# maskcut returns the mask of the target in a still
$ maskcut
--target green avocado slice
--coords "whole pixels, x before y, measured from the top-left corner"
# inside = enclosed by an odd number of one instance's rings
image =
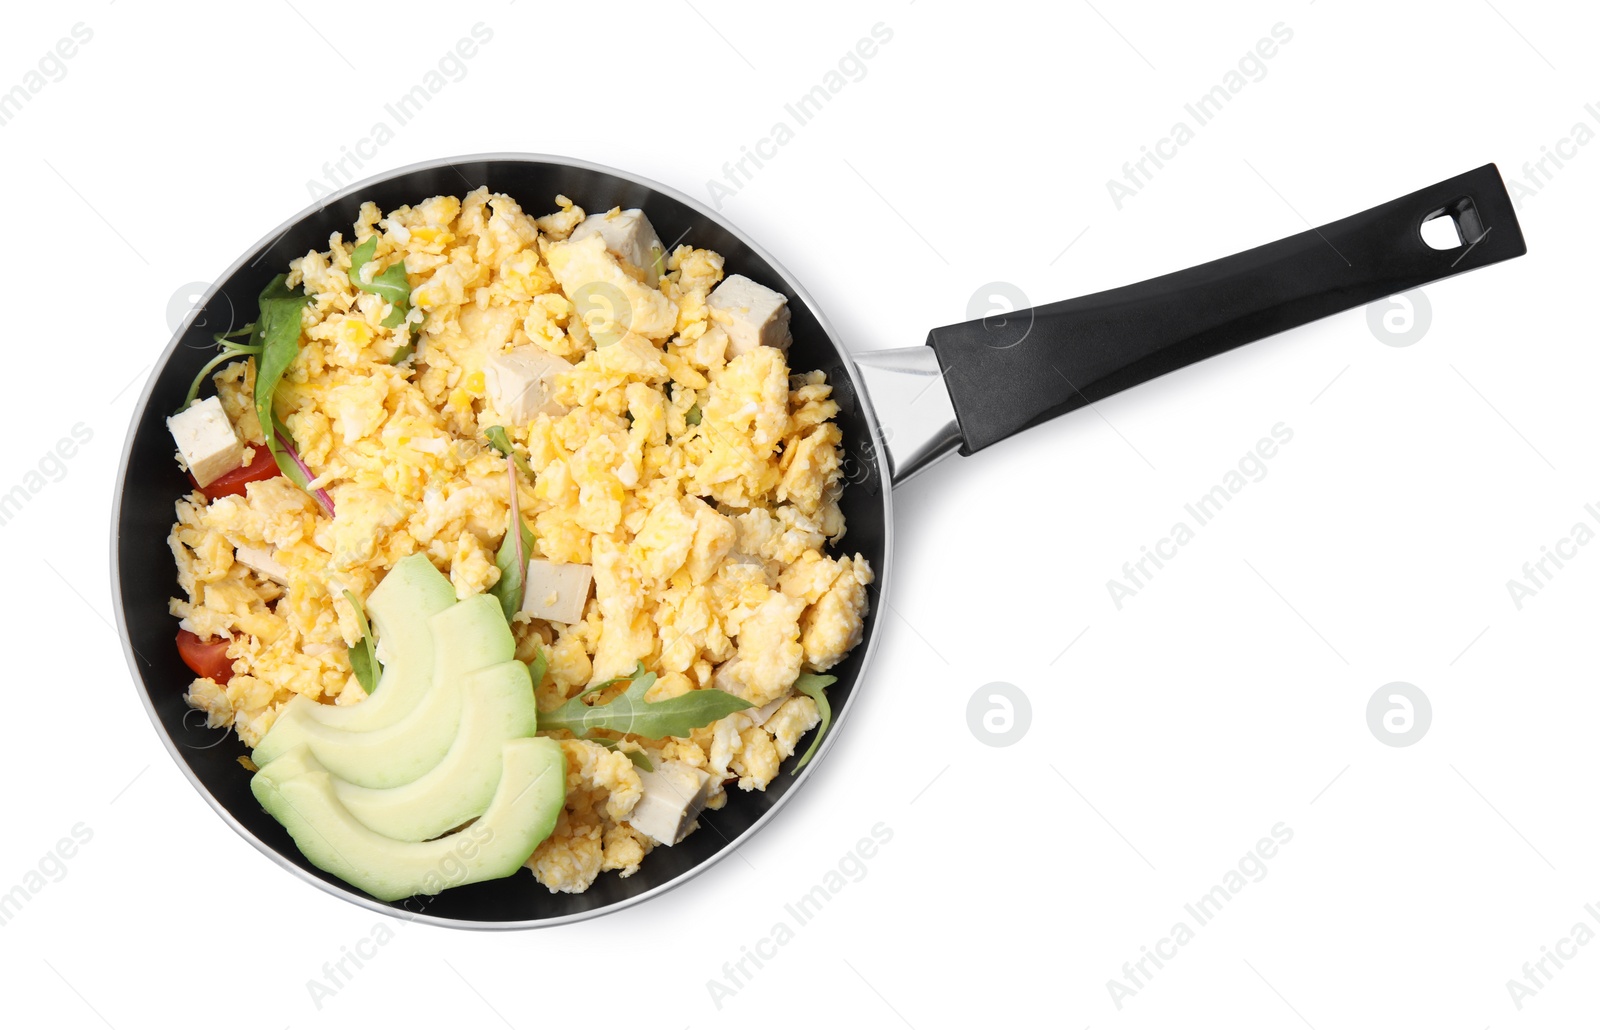
[[[352,784],[375,789],[393,788],[419,779],[443,760],[457,738],[462,719],[463,687],[468,673],[515,660],[515,643],[496,598],[479,594],[430,616],[426,631],[415,636],[431,638],[426,650],[433,661],[430,683],[413,709],[388,725],[365,731],[330,725],[315,717],[297,714],[292,703],[264,736],[252,756],[257,767],[265,767],[298,746],[304,746],[328,772]],[[385,672],[417,661],[423,649],[413,640],[401,639],[388,649],[391,661]],[[350,708],[353,712],[380,699],[384,686],[373,697]]]
[[[490,803],[502,776],[500,751],[507,741],[533,736],[537,728],[537,708],[527,665],[514,661],[471,673],[465,685],[466,695],[458,736],[440,763],[417,781],[383,791],[346,783],[335,784],[340,801],[365,825],[396,840],[417,841],[432,839],[482,814]]]
[[[305,708],[303,713],[330,727],[364,732],[388,726],[409,714],[430,689],[434,667],[433,638],[430,628],[430,618],[456,604],[455,590],[448,579],[436,569],[425,555],[418,552],[399,561],[370,593],[364,605],[388,660],[373,695],[357,704],[343,707],[296,699],[291,708]]]
[[[554,828],[565,798],[565,759],[560,745],[550,738],[524,737],[503,744],[499,756],[503,771],[491,801],[481,817],[459,832],[426,842],[396,841],[364,826],[339,799],[333,776],[313,767],[282,780],[257,774],[251,788],[264,809],[282,823],[313,865],[386,902],[421,894],[435,895],[446,888],[513,875]]]
[[[536,730],[537,711],[527,665],[513,661],[471,673],[467,676],[459,734],[441,762],[419,778],[397,787],[374,789],[334,779],[334,790],[340,802],[366,827],[398,841],[421,841],[435,838],[483,814],[492,799],[502,775],[501,747],[509,740],[532,736]],[[302,744],[262,767],[257,775],[278,783],[321,767]]]

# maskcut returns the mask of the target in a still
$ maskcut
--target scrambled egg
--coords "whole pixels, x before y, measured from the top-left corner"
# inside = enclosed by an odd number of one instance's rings
[[[346,655],[361,633],[343,589],[364,598],[398,559],[424,551],[464,598],[490,589],[500,576],[493,557],[507,526],[510,488],[503,459],[483,442],[486,427],[503,424],[535,473],[520,483],[519,507],[536,533],[535,557],[593,566],[594,589],[581,621],[567,626],[519,617],[514,628],[524,660],[542,646],[551,660],[537,697],[545,709],[642,662],[659,676],[651,701],[714,685],[763,707],[784,697],[801,671],[829,669],[860,642],[872,571],[864,558],[827,554],[844,534],[837,408],[822,372],[792,375],[783,351],[762,345],[729,360],[727,333],[712,321],[705,299],[724,274],[720,255],[680,245],[668,258],[657,289],[606,250],[601,238],[567,239],[585,212],[560,196],[556,213],[532,219],[511,198],[479,189],[460,199],[440,196],[386,214],[365,204],[351,235],[292,262],[288,282],[312,297],[303,317],[302,348],[276,395],[277,411],[337,513],[329,519],[310,496],[280,476],[208,503],[198,491],[179,501],[170,541],[185,598],[170,602],[183,627],[207,639],[226,635],[234,673],[224,686],[204,677],[190,684],[187,701],[254,747],[293,694],[342,705],[365,698]],[[626,823],[642,787],[627,754],[586,741],[565,740],[569,793],[557,827],[527,863],[551,891],[582,892],[605,870],[631,875],[654,844]],[[750,708],[681,738],[624,744],[705,770],[715,779],[711,809],[725,804],[724,784],[763,790],[819,717],[814,701],[796,694],[755,726]],[[567,411],[512,425],[486,395],[484,363],[493,354],[530,343],[573,364],[556,381],[554,400]],[[392,306],[350,284],[350,258],[357,240],[379,237],[371,273],[403,259],[413,293],[407,323],[386,329]],[[222,405],[249,448],[265,444],[251,401],[254,368],[238,361],[214,376]],[[622,327],[586,322],[581,293],[597,283],[625,298],[632,320]],[[281,584],[234,560],[236,547],[267,549],[284,569]],[[412,330],[418,335],[415,360],[390,364]]]

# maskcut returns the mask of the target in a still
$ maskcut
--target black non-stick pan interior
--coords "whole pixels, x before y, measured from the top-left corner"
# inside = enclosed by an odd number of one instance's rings
[[[348,237],[362,201],[374,201],[385,211],[444,193],[459,196],[482,185],[515,198],[531,216],[555,210],[554,197],[562,193],[590,212],[618,206],[643,208],[665,242],[678,240],[722,253],[728,273],[742,273],[789,295],[794,342],[789,361],[794,371],[825,370],[840,402],[849,482],[841,502],[849,530],[838,550],[865,554],[876,571],[886,569],[886,480],[880,475],[866,408],[859,402],[848,363],[801,292],[740,236],[676,197],[614,173],[543,158],[496,157],[449,162],[411,169],[328,200],[250,253],[202,304],[155,373],[130,434],[113,540],[117,598],[139,678],[157,720],[198,784],[247,834],[340,892],[366,898],[306,863],[284,830],[258,807],[249,789],[249,775],[237,760],[248,752],[233,734],[210,728],[182,699],[191,675],[174,649],[177,622],[168,612],[168,598],[181,594],[166,539],[174,519],[174,502],[190,488],[173,459],[174,447],[163,420],[178,407],[198,368],[215,352],[211,334],[252,320],[257,293],[294,258],[326,247],[330,233],[341,231]],[[674,848],[657,848],[630,879],[606,872],[583,895],[552,894],[523,871],[512,878],[448,890],[438,897],[394,905],[429,919],[492,923],[567,919],[620,903],[668,885],[714,859],[783,799],[802,778],[791,775],[793,757],[765,792],[746,792],[730,786],[727,807],[701,816],[702,828]],[[836,712],[851,698],[880,614],[874,604],[862,646],[832,672],[840,678],[828,692]]]

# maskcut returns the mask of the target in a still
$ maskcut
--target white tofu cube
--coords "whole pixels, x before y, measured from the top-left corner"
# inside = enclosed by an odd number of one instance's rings
[[[737,669],[742,659],[734,657],[715,667],[709,685],[712,688],[743,697],[744,685],[737,675]]]
[[[168,418],[167,423],[183,462],[202,488],[227,473],[242,466],[244,446],[216,396],[211,396]]]
[[[573,624],[581,621],[593,578],[592,566],[586,564],[556,563],[541,559],[532,559],[529,564],[521,611],[539,619],[566,624]]]
[[[686,763],[675,761],[658,762],[654,771],[639,771],[642,793],[627,820],[634,829],[669,847],[683,839],[704,807],[713,781],[708,773]]]
[[[571,234],[570,239],[576,241],[598,234],[613,255],[644,272],[648,286],[656,287],[665,269],[665,250],[657,234],[642,211],[638,209],[614,209],[605,213],[589,215]]]
[[[484,363],[485,391],[492,407],[512,425],[524,425],[540,413],[558,416],[566,412],[568,408],[553,401],[556,377],[572,367],[569,362],[544,350],[536,345],[527,345],[493,355]]]
[[[742,275],[735,274],[727,278],[709,294],[707,304],[716,323],[723,327],[728,337],[727,357],[731,359],[762,345],[786,350],[790,343],[790,315],[786,297]]]
[[[793,697],[793,692],[786,692],[777,698],[758,708],[746,710],[744,714],[749,718],[752,726],[760,727],[765,725],[787,701]]]
[[[235,550],[235,561],[245,566],[263,577],[285,586],[288,586],[287,569],[275,557],[273,552],[263,548],[257,548],[247,545],[238,545]]]

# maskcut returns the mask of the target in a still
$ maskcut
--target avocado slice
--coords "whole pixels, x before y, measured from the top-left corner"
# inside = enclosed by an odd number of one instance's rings
[[[320,733],[319,726],[346,732],[368,732],[390,727],[411,715],[429,695],[434,673],[434,642],[429,620],[456,604],[453,586],[420,552],[400,560],[370,594],[365,606],[389,658],[373,696],[346,708],[323,704],[302,696],[291,698],[252,756],[259,766]],[[440,719],[445,715],[436,710],[428,718]],[[435,698],[436,705],[449,699]]]
[[[492,799],[481,817],[458,833],[425,842],[399,842],[367,828],[340,802],[332,774],[309,766],[317,760],[308,756],[308,770],[281,781],[257,774],[251,788],[264,809],[284,825],[312,864],[383,901],[395,901],[418,894],[436,894],[449,887],[513,875],[553,829],[565,797],[565,759],[559,744],[550,738],[524,737],[503,744],[499,756],[503,771]]]
[[[304,745],[328,772],[352,784],[375,789],[393,788],[419,779],[443,760],[457,738],[462,719],[463,687],[468,673],[515,660],[515,643],[496,598],[479,594],[430,616],[425,630],[410,637],[392,638],[385,644],[391,660],[385,670],[385,682],[392,668],[400,672],[431,651],[432,671],[428,688],[409,712],[390,724],[364,731],[329,725],[309,715],[297,715],[292,702],[263,738],[251,757],[258,767],[264,767],[296,747]],[[353,712],[379,699],[384,688],[381,684],[374,697],[349,709]],[[428,637],[426,648],[418,642]]]
[[[334,792],[341,803],[365,827],[397,841],[429,840],[484,814],[502,777],[502,745],[510,740],[534,735],[538,715],[527,665],[515,660],[473,672],[466,677],[461,722],[457,737],[440,763],[413,782],[385,789],[366,788],[334,778]],[[302,744],[262,767],[257,775],[279,783],[322,767]]]
[[[457,603],[454,588],[424,554],[416,553],[398,561],[365,600],[366,611],[389,659],[372,696],[355,705],[340,707],[317,703],[308,698],[294,705],[327,726],[363,732],[388,726],[407,715],[428,691],[434,669],[433,642],[429,619]]]
[[[509,740],[533,736],[537,727],[537,709],[528,667],[517,660],[474,672],[468,676],[462,718],[457,738],[440,763],[422,777],[403,786],[380,790],[344,783],[335,784],[339,799],[364,825],[397,840],[415,841],[430,840],[482,814],[490,803],[502,777],[501,748]]]

